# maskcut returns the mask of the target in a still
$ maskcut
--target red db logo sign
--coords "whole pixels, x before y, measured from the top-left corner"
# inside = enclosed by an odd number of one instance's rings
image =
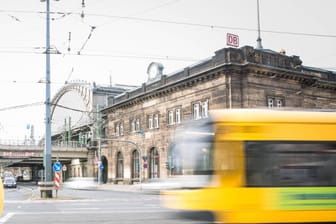
[[[227,44],[228,46],[239,47],[239,36],[234,34],[228,33],[227,34]]]

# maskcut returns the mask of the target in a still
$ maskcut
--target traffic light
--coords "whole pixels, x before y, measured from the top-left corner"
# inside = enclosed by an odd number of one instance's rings
[[[167,160],[167,162],[165,162],[165,167],[168,169],[170,169],[170,164]]]

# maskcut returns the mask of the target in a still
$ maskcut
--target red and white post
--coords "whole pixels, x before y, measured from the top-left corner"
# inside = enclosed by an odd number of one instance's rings
[[[60,172],[55,172],[55,178],[54,179],[55,183],[54,181],[54,186],[56,190],[56,196],[57,198],[57,193],[60,186],[61,177],[60,176]]]

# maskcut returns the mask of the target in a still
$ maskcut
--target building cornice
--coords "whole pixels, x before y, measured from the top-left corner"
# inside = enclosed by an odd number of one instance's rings
[[[204,60],[199,63],[184,69],[172,75],[162,75],[160,79],[155,82],[149,83],[144,83],[140,88],[127,92],[112,99],[111,104],[102,112],[109,112],[141,103],[152,99],[161,97],[196,85],[200,83],[206,82],[217,78],[221,75],[228,74],[262,75],[271,78],[278,78],[298,81],[302,86],[302,88],[311,87],[336,90],[336,73],[329,71],[302,66],[302,62],[298,56],[289,56],[269,50],[265,50],[255,49],[249,46],[245,46],[241,48],[225,48],[215,52],[215,56],[211,58]]]

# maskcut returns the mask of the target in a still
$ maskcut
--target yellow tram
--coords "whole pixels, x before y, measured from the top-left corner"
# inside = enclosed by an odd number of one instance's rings
[[[179,210],[181,213],[197,219],[207,218],[217,223],[283,223],[316,222],[336,222],[336,112],[308,111],[289,111],[246,109],[212,110],[208,119],[199,121],[194,125],[187,125],[176,134],[169,153],[171,164],[172,173],[181,180],[181,188],[162,192],[162,202],[166,207]]]
[[[4,196],[5,198],[4,191],[3,182],[1,179],[0,184],[0,215],[2,214],[4,205]]]

